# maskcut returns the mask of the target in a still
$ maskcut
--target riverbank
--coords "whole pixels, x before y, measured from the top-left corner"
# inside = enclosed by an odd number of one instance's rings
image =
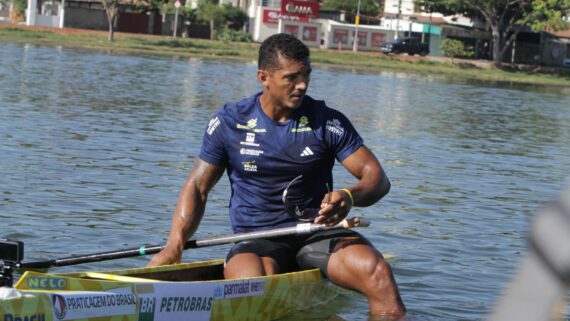
[[[116,53],[162,55],[186,57],[219,58],[253,61],[257,59],[258,44],[251,43],[228,43],[198,39],[176,38],[160,36],[120,33],[115,33],[115,41],[111,42],[107,40],[108,33],[104,31],[97,31],[78,29],[61,29],[43,28],[9,25],[0,25],[0,43],[20,43],[100,50]],[[570,72],[566,72],[562,75],[539,73],[532,69],[523,71],[518,70],[506,71],[496,69],[486,62],[470,61],[462,61],[452,64],[448,59],[436,57],[387,56],[378,53],[312,49],[312,60],[315,64],[320,65],[375,71],[389,71],[431,75],[455,79],[519,83],[533,85],[556,86],[570,87]]]

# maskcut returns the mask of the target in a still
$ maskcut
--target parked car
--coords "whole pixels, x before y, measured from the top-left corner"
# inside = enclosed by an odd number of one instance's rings
[[[400,38],[395,41],[383,43],[380,48],[383,53],[388,54],[396,54],[407,53],[411,56],[418,54],[421,56],[426,56],[429,52],[429,44],[421,43],[419,39],[415,38]]]

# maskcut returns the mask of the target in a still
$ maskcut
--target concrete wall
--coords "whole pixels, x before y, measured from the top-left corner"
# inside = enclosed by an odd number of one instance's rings
[[[334,49],[351,50],[353,49],[354,37],[356,26],[348,24],[330,24],[325,32],[325,38],[326,36],[325,44],[327,48]],[[394,30],[388,30],[376,27],[364,26],[359,26],[358,31],[358,49],[368,51],[380,51],[380,45],[382,42],[391,41],[394,36]]]
[[[290,34],[301,40],[306,46],[315,48],[320,46],[321,36],[321,25],[318,23],[305,22],[287,21],[283,21],[278,31]]]
[[[55,28],[59,26],[59,22],[60,18],[58,15],[36,15],[35,22],[35,26],[51,27]]]

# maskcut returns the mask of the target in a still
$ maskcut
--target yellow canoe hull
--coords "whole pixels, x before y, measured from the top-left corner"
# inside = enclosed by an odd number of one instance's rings
[[[24,296],[0,299],[0,321],[61,321],[65,320],[124,321],[157,321],[198,320],[232,321],[241,320],[274,320],[296,311],[307,309],[313,306],[327,302],[337,295],[347,291],[326,280],[318,269],[254,278],[234,280],[224,280],[222,275],[223,267],[223,260],[196,262],[150,268],[145,268],[100,272],[89,272],[53,274],[26,271],[11,290]]]

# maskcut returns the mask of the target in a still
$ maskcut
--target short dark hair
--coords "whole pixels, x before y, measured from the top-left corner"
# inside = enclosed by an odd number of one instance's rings
[[[262,43],[259,50],[258,67],[261,70],[270,67],[279,67],[278,58],[278,53],[290,59],[297,61],[302,61],[310,57],[310,52],[308,48],[305,44],[295,37],[285,33],[281,33],[270,36]]]

